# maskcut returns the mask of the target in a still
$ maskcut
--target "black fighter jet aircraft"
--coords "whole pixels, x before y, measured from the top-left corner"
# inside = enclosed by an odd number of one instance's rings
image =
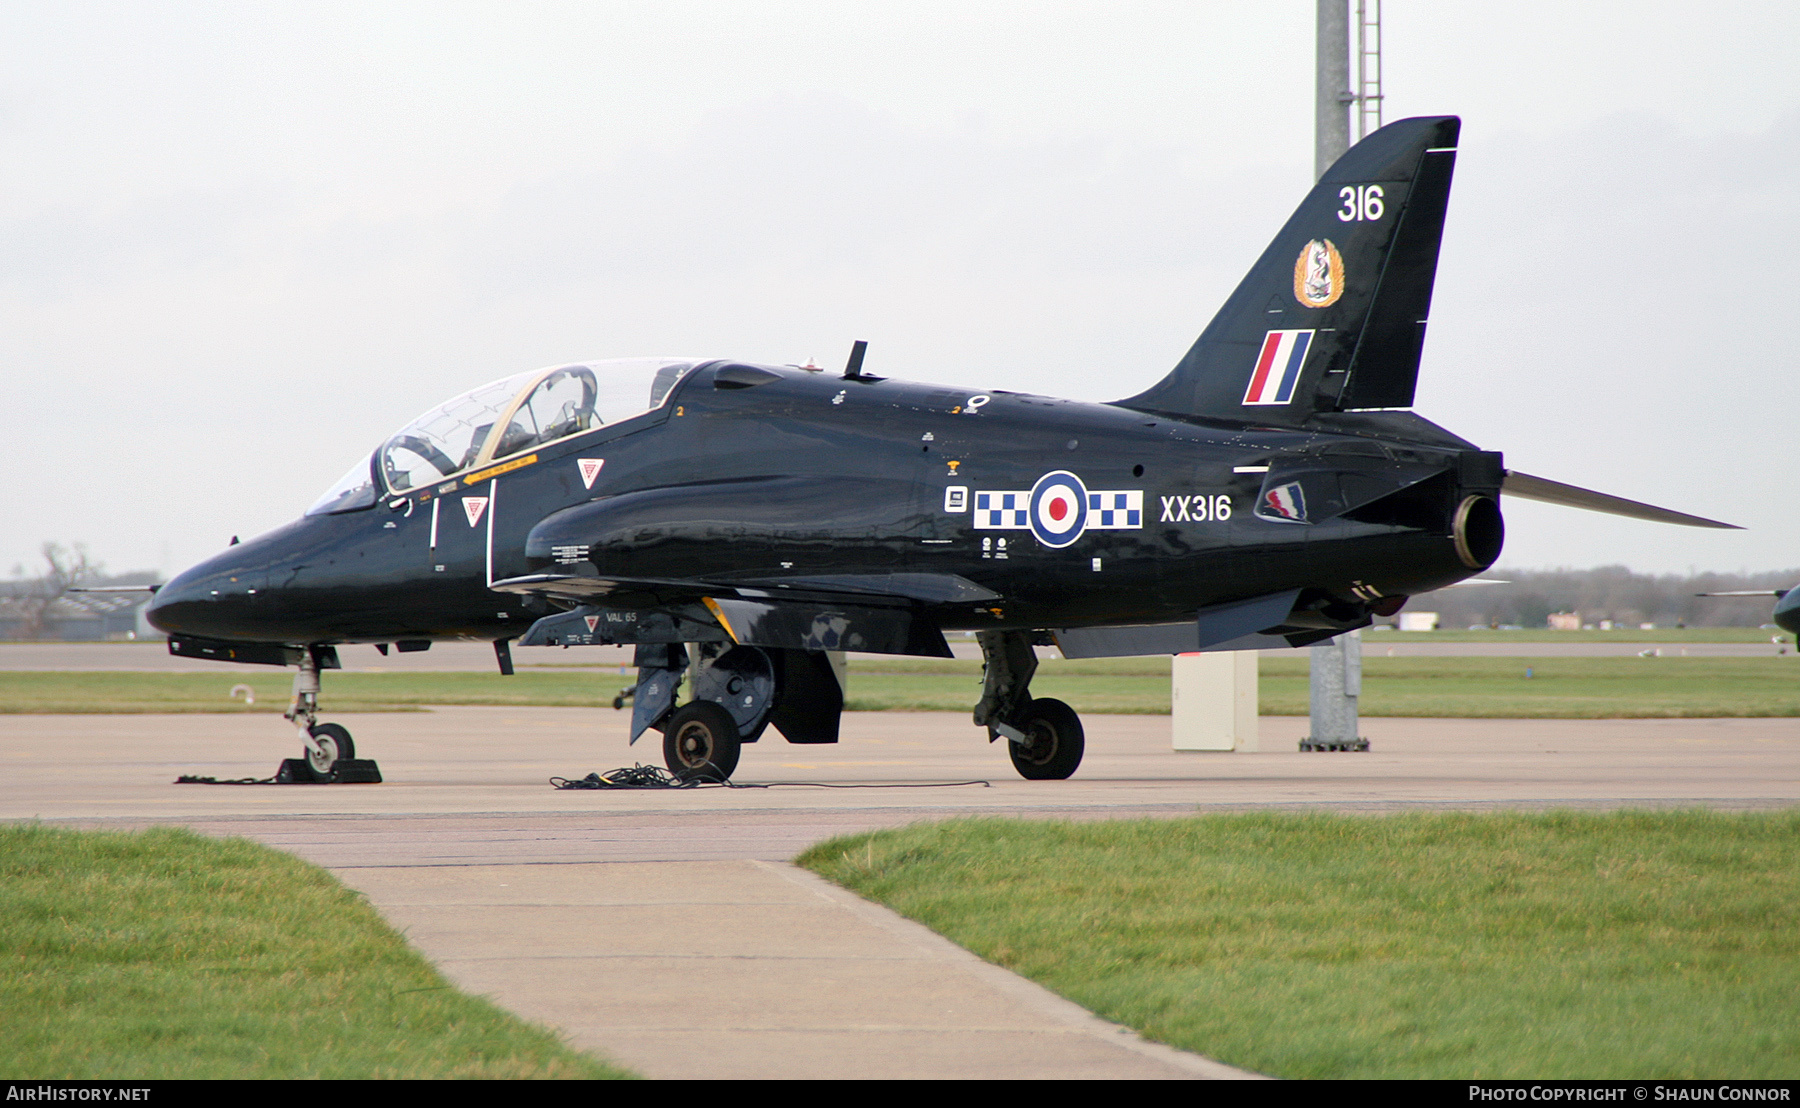
[[[843,700],[842,651],[949,656],[945,631],[976,631],[987,667],[974,717],[1026,778],[1068,778],[1083,757],[1083,726],[1069,705],[1030,693],[1039,644],[1086,657],[1310,645],[1399,610],[1409,595],[1443,587],[1490,567],[1502,550],[1501,492],[1663,522],[1729,526],[1505,470],[1501,458],[1411,412],[1460,125],[1443,116],[1399,121],[1358,143],[1316,185],[1187,354],[1164,379],[1121,401],[1098,403],[881,378],[863,372],[860,342],[842,376],[793,366],[665,359],[568,364],[493,382],[430,410],[360,460],[298,521],[222,552],[162,587],[148,613],[178,655],[299,667],[292,707],[311,769],[325,780],[354,747],[342,726],[317,722],[319,671],[337,667],[335,643],[369,643],[415,651],[448,639],[493,640],[502,670],[510,673],[510,645],[633,644],[638,668],[630,732],[660,731],[669,768],[683,776],[727,777],[770,725],[792,743],[835,743]]]

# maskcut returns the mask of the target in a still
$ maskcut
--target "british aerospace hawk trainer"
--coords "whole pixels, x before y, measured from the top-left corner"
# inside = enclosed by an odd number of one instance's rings
[[[842,651],[949,657],[945,631],[976,631],[986,676],[974,717],[1026,778],[1068,778],[1083,757],[1083,726],[1068,704],[1031,695],[1037,644],[1077,658],[1305,645],[1343,633],[1490,566],[1502,552],[1501,492],[1652,520],[1703,526],[1721,524],[1505,470],[1501,457],[1411,413],[1460,123],[1442,116],[1402,120],[1359,142],[1320,180],[1175,369],[1139,393],[1108,404],[909,382],[864,374],[860,343],[843,375],[726,360],[628,360],[561,365],[496,381],[431,409],[356,463],[302,518],[187,570],[158,592],[148,613],[178,655],[298,666],[292,707],[311,770],[324,780],[354,750],[343,727],[317,721],[320,671],[337,667],[336,643],[392,644],[404,652],[445,640],[490,639],[506,672],[512,644],[634,644],[638,669],[629,735],[660,731],[669,768],[681,776],[727,777],[771,725],[790,743],[836,743],[843,700]]]

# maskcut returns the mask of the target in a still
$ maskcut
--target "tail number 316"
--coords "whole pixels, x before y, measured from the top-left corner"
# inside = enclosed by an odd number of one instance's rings
[[[1381,185],[1346,186],[1338,193],[1345,206],[1337,213],[1337,218],[1342,222],[1361,221],[1379,221],[1384,214],[1383,189]]]

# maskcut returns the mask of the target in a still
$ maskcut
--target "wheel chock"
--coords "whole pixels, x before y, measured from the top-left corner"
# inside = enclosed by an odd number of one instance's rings
[[[319,781],[305,760],[297,758],[284,759],[274,779],[276,784],[336,784],[381,783],[383,779],[375,759],[340,759],[334,764],[331,776],[325,781]]]

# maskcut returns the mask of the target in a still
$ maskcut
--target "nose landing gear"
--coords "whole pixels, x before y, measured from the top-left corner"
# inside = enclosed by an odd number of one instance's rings
[[[375,761],[356,759],[353,739],[349,731],[340,724],[317,722],[317,703],[321,685],[320,669],[340,668],[335,647],[313,645],[301,649],[290,706],[283,716],[296,725],[303,747],[303,757],[285,760],[277,779],[295,783],[379,783],[381,777]]]

